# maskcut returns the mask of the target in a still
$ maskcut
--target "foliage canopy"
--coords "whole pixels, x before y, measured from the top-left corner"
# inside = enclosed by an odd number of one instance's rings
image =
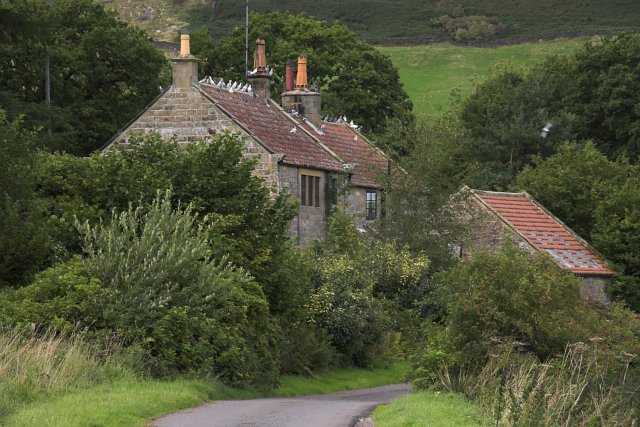
[[[284,89],[284,73],[287,60],[296,65],[299,54],[307,54],[309,85],[316,83],[322,94],[323,114],[346,116],[369,132],[380,133],[385,129],[388,119],[398,119],[404,122],[412,122],[412,105],[400,82],[397,70],[387,56],[360,39],[343,25],[336,23],[329,25],[325,22],[312,19],[304,14],[294,15],[287,13],[274,12],[265,14],[252,13],[249,31],[250,41],[260,37],[265,38],[267,45],[267,62],[274,71],[273,95],[277,100]],[[236,29],[216,44],[202,30],[193,33],[193,52],[203,60],[200,71],[211,76],[244,81],[244,56],[240,54],[244,49],[244,30]],[[401,147],[392,147],[401,151]]]
[[[0,33],[5,35],[0,43],[0,106],[9,112],[12,118],[24,113],[28,127],[47,130],[39,136],[50,150],[61,150],[80,155],[85,155],[100,147],[122,126],[137,113],[155,96],[162,81],[160,75],[166,64],[162,53],[153,46],[141,31],[118,20],[114,13],[105,10],[103,6],[89,0],[56,0],[50,6],[43,0],[24,2],[3,2],[0,7],[3,12],[0,22]],[[50,66],[51,107],[45,104],[45,59],[48,55]]]

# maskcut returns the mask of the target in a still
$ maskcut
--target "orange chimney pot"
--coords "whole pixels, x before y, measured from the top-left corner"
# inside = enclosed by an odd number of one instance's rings
[[[298,61],[298,66],[296,80],[296,90],[304,90],[307,86],[307,58],[304,56],[299,56]]]
[[[190,56],[190,38],[188,34],[185,34],[181,35],[181,40],[180,57],[186,57]]]
[[[286,64],[285,75],[285,91],[289,92],[294,90],[294,68],[293,64],[289,61],[288,60]]]
[[[256,41],[256,49],[254,57],[254,69],[260,72],[266,71],[266,49],[265,47],[266,43],[264,39],[258,38]]]

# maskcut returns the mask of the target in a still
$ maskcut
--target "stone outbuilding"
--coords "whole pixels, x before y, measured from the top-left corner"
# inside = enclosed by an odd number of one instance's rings
[[[614,273],[587,242],[525,192],[517,193],[482,191],[465,188],[464,191],[468,192],[467,211],[474,220],[470,238],[466,244],[460,245],[460,255],[464,258],[469,257],[473,251],[495,249],[502,245],[507,239],[520,248],[529,252],[541,252],[547,254],[560,267],[573,273],[582,279],[581,296],[585,299],[606,304],[609,300],[607,287]]]
[[[173,84],[166,89],[108,143],[103,150],[124,148],[132,135],[158,133],[165,139],[187,144],[197,141],[209,141],[217,134],[228,132],[236,133],[245,142],[245,155],[257,158],[256,174],[274,192],[286,191],[300,203],[299,213],[291,225],[291,234],[302,246],[326,234],[327,218],[332,206],[342,197],[356,214],[361,228],[381,215],[381,193],[385,176],[390,170],[389,158],[362,135],[357,125],[343,117],[321,117],[321,96],[317,89],[307,85],[307,63],[305,57],[299,57],[295,85],[293,65],[288,64],[286,71],[286,90],[282,97],[282,106],[272,100],[270,87],[273,71],[266,64],[265,40],[257,39],[253,70],[247,73],[247,83],[217,81],[208,76],[198,82],[198,61],[189,53],[189,35],[182,35],[180,54],[173,58]]]

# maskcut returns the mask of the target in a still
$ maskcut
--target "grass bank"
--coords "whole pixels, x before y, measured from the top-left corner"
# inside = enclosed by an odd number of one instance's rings
[[[460,395],[446,393],[426,392],[419,392],[398,398],[389,404],[380,406],[374,411],[373,417],[376,427],[426,427],[431,426],[436,427],[478,427],[491,424],[481,412],[480,408],[469,402]]]
[[[371,387],[400,382],[402,376],[408,366],[405,362],[399,362],[388,367],[374,370],[348,369],[338,369],[329,371],[311,378],[288,376],[283,377],[279,388],[271,392],[264,392],[248,390],[239,390],[226,387],[215,381],[207,381],[180,379],[171,381],[135,380],[130,379],[113,381],[89,388],[56,395],[41,401],[36,401],[22,407],[6,420],[6,424],[17,427],[54,426],[66,427],[95,426],[145,426],[149,419],[197,405],[210,400],[223,399],[245,399],[272,396],[297,396]]]
[[[379,47],[380,50],[390,56],[394,64],[398,67],[401,81],[414,104],[414,109],[417,114],[432,114],[445,111],[450,107],[452,90],[457,90],[461,97],[465,97],[471,93],[474,83],[483,81],[497,68],[507,66],[528,68],[550,55],[566,55],[574,52],[585,43],[586,39],[574,39],[543,42],[494,48],[481,48],[463,47],[444,44],[398,47]]]

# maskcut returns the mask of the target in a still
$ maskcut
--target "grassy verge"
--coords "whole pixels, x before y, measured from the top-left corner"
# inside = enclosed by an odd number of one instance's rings
[[[6,424],[17,427],[54,426],[77,427],[84,426],[142,426],[147,424],[149,419],[215,399],[244,399],[269,396],[296,396],[372,387],[398,382],[407,367],[407,363],[397,363],[389,367],[372,371],[356,369],[332,370],[312,378],[305,378],[289,376],[283,377],[281,387],[269,393],[249,390],[238,390],[225,387],[216,382],[183,379],[171,381],[143,381],[121,380],[103,384],[84,390],[58,395],[26,405],[6,420]]]
[[[463,98],[470,94],[475,82],[482,82],[498,67],[510,65],[515,68],[528,67],[540,62],[547,56],[556,54],[563,55],[572,53],[584,44],[585,39],[574,39],[534,43],[502,47],[493,49],[464,47],[442,44],[402,47],[379,47],[381,51],[389,55],[399,70],[401,80],[414,105],[414,109],[417,114],[431,114],[445,111],[450,107],[452,90],[456,89]]]
[[[339,391],[361,389],[380,386],[389,384],[400,383],[403,375],[408,369],[410,365],[406,362],[398,362],[386,368],[382,368],[373,370],[355,369],[337,369],[329,371],[312,378],[306,378],[298,376],[286,376],[282,378],[280,387],[269,395],[284,397],[331,393]]]
[[[378,406],[373,415],[373,419],[377,427],[431,427],[471,427],[482,426],[490,424],[484,417],[480,409],[467,401],[461,395],[430,392],[418,392],[399,398],[387,405]]]

